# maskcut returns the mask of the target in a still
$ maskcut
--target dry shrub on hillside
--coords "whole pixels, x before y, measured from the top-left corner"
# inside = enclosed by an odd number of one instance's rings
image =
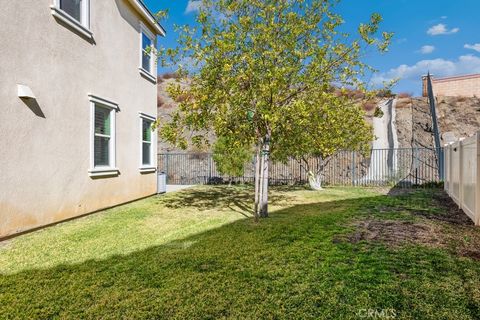
[[[157,98],[157,107],[160,108],[165,106],[165,101],[162,97],[158,95]]]
[[[169,72],[164,74],[163,73],[162,78],[166,80],[169,79],[178,79],[179,77],[180,76],[176,73],[173,73]]]
[[[461,96],[457,98],[456,101],[457,102],[465,102],[469,99],[468,98],[464,96]]]
[[[375,109],[377,105],[374,101],[365,101],[362,105],[363,110],[367,112],[371,112],[371,111],[375,110]]]
[[[403,92],[398,94],[397,93],[397,98],[402,99],[407,98],[411,98],[412,96],[412,94],[411,93]]]
[[[338,98],[339,97],[348,97],[349,99],[356,100],[360,100],[365,98],[365,94],[363,91],[359,90],[353,90],[344,88],[342,89],[336,88],[338,89],[332,90]]]
[[[351,90],[350,92],[349,90],[348,97],[355,100],[365,99],[365,93],[360,90]]]
[[[393,95],[392,91],[389,89],[382,89],[377,92],[377,97],[380,98],[391,98]]]
[[[184,94],[182,94],[177,97],[176,96],[175,102],[180,103],[184,102],[190,99],[191,97],[192,96],[186,93]]]
[[[208,154],[206,150],[195,146],[193,146],[188,150],[189,156],[190,159],[199,160],[204,160],[208,158]]]

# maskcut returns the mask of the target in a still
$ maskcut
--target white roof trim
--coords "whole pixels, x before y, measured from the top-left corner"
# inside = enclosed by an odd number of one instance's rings
[[[114,102],[100,97],[92,94],[89,94],[88,96],[90,101],[94,103],[96,103],[109,108],[118,110],[119,108],[118,104]]]
[[[139,112],[139,116],[144,119],[154,121],[156,121],[156,118],[153,116],[146,114],[142,112]]]
[[[145,19],[158,35],[165,37],[166,35],[164,28],[160,25],[152,14],[145,6],[141,1],[137,0],[129,0],[129,1],[132,5],[143,18]]]

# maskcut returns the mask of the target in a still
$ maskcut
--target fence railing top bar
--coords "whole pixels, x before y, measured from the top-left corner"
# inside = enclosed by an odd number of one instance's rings
[[[476,143],[476,136],[472,136],[467,138],[466,137],[463,141],[462,139],[461,141],[463,145],[467,145]]]
[[[444,149],[442,148],[417,147],[413,147],[409,148],[373,148],[368,151],[398,151],[419,150],[436,151],[439,149]],[[163,156],[169,155],[170,156],[190,156],[194,155],[197,156],[207,156],[212,155],[212,153],[204,152],[206,153],[188,152],[184,153],[172,152],[173,153],[168,152],[164,152],[162,153],[158,153],[158,155]],[[336,153],[358,152],[360,151],[344,150],[340,150]]]

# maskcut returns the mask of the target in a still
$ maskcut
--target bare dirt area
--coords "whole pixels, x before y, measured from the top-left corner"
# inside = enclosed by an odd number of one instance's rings
[[[417,222],[397,220],[388,220],[370,219],[354,223],[355,231],[347,235],[334,238],[333,243],[339,243],[346,242],[354,244],[364,241],[368,243],[373,242],[382,243],[392,248],[397,248],[409,244],[413,244],[422,245],[434,248],[448,249],[451,253],[458,256],[470,258],[476,260],[480,260],[480,234],[478,229],[472,226],[453,226],[447,227],[429,221]]]
[[[386,243],[390,246],[397,247],[404,244],[409,243],[431,244],[438,245],[440,241],[437,236],[438,233],[434,225],[425,223],[416,223],[409,221],[383,220],[369,219],[371,220],[360,221],[354,224],[356,231],[345,238],[351,243],[355,244],[361,241],[374,241]]]
[[[441,190],[431,191],[431,203],[426,204],[430,209],[421,209],[413,202],[408,203],[404,206],[399,205],[376,208],[377,214],[399,212],[410,214],[413,219],[402,219],[394,220],[375,217],[352,222],[353,232],[333,238],[333,243],[346,243],[357,244],[361,242],[372,243],[381,243],[392,248],[398,248],[405,245],[421,245],[429,247],[445,249],[457,256],[480,260],[480,229],[474,225],[465,213]],[[405,192],[389,193],[391,197],[402,197],[415,192],[411,190],[405,190]]]
[[[432,201],[434,206],[441,209],[434,214],[430,212],[425,211],[413,212],[414,214],[419,215],[425,218],[430,220],[441,221],[445,222],[459,226],[475,226],[471,220],[445,192],[437,192],[432,194]]]

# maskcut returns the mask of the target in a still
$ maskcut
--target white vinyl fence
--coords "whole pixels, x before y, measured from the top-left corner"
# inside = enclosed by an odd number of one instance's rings
[[[445,146],[445,159],[444,163],[445,167],[445,189],[449,195],[468,216],[474,221],[475,225],[480,225],[480,131],[477,134],[468,138],[449,144]]]

